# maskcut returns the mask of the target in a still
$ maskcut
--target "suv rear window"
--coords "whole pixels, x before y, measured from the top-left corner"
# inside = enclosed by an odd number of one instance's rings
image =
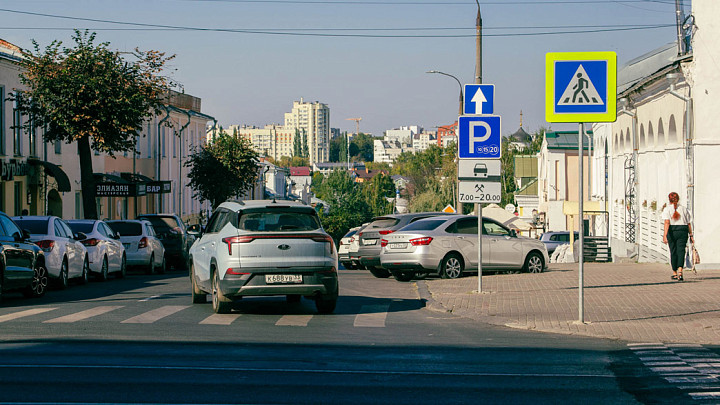
[[[141,216],[137,219],[148,220],[153,226],[157,234],[165,234],[170,233],[170,229],[175,229],[180,227],[175,218],[171,217],[149,216]],[[124,235],[121,231],[121,235]]]
[[[243,213],[239,219],[238,224],[239,229],[256,232],[291,231],[307,231],[320,229],[321,225],[316,215],[310,213],[300,212],[278,212],[277,210],[265,211],[257,211],[253,210],[253,212]]]
[[[388,228],[392,227],[397,224],[400,220],[396,218],[379,218],[375,220],[367,227],[369,229],[368,230],[372,228]]]
[[[108,224],[113,231],[120,234],[122,236],[138,236],[142,234],[142,224],[137,222],[112,222]]]

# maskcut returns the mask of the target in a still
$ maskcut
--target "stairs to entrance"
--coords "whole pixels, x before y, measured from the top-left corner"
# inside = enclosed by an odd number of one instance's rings
[[[612,260],[611,250],[608,237],[599,237],[586,236],[584,237],[583,256],[584,262],[611,262]]]

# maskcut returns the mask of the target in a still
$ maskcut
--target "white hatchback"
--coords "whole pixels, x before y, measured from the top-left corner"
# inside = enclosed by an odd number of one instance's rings
[[[87,282],[89,273],[89,260],[87,250],[79,240],[84,239],[85,235],[74,234],[66,222],[55,216],[19,216],[12,218],[22,230],[27,230],[30,234],[30,240],[43,249],[45,255],[48,274],[52,277],[59,288],[67,288],[69,278],[78,278],[82,284]]]
[[[74,233],[78,234],[82,232],[88,237],[81,242],[88,250],[90,270],[95,277],[103,281],[107,280],[109,273],[115,273],[118,278],[124,277],[126,273],[126,259],[125,250],[117,235],[104,221],[96,220],[69,220],[68,224]]]
[[[114,231],[119,234],[119,238],[125,249],[128,266],[138,266],[144,268],[147,274],[152,274],[153,272],[164,273],[166,268],[165,251],[163,244],[157,237],[154,229],[151,223],[146,220],[115,220],[105,222]]]

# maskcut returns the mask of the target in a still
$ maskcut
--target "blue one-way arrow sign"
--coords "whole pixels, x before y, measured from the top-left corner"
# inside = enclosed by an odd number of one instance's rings
[[[463,114],[469,114],[473,115],[482,114],[494,114],[494,94],[495,86],[492,84],[466,84],[465,87],[464,109]]]

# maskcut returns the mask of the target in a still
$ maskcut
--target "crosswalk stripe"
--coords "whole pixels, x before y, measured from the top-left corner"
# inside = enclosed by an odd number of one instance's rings
[[[163,318],[185,309],[190,306],[164,306],[153,310],[149,311],[140,315],[127,319],[120,323],[134,323],[147,324],[155,322]]]
[[[355,317],[354,324],[355,327],[385,327],[387,312],[389,309],[389,304],[384,305],[363,305],[360,310],[360,313]]]
[[[229,325],[233,323],[241,314],[213,314],[200,322],[200,324],[213,325]]]
[[[58,308],[46,307],[43,308],[37,308],[21,311],[0,316],[0,323],[9,321],[17,319],[24,317],[35,315],[51,311]]]
[[[44,321],[44,323],[71,323],[83,320],[109,312],[124,307],[122,306],[101,306],[93,308],[87,310],[64,316]]]
[[[277,326],[303,326],[303,327],[307,326],[310,320],[312,319],[313,315],[284,315],[274,324]]]

